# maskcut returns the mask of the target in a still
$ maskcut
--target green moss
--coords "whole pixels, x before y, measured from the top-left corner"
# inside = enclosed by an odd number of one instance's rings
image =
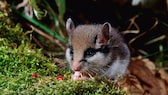
[[[112,83],[110,84],[102,80],[79,81],[72,81],[71,78],[72,73],[68,70],[62,70],[58,68],[48,59],[41,54],[41,50],[34,48],[32,48],[31,44],[27,42],[22,43],[19,47],[15,47],[11,45],[10,44],[6,38],[0,38],[0,43],[2,43],[0,46],[0,90],[1,94],[33,94],[31,95],[38,94],[42,94],[46,95],[46,94],[67,95],[118,95],[125,95],[125,93],[114,87],[113,87]],[[56,75],[57,76],[61,74],[64,78],[64,80],[60,81],[56,79]],[[31,74],[36,73],[38,77],[37,78],[33,78]]]
[[[46,82],[45,85],[36,85],[36,87],[33,86],[33,91],[37,91],[34,93],[41,93],[46,94],[46,91],[47,93],[47,94],[51,94],[55,93],[57,95],[125,95],[125,93],[116,89],[115,88],[108,85],[102,81],[102,83],[97,83],[99,82],[95,80],[89,81],[75,81],[69,80],[65,80],[63,81],[54,81]],[[42,91],[37,89],[45,89],[45,90],[41,92]],[[50,90],[50,92],[47,92],[48,91]]]
[[[0,11],[0,16],[1,14],[0,19],[0,37],[2,38],[6,38],[8,41],[17,43],[21,42],[21,40],[25,39],[23,35],[24,35],[23,30],[19,25],[20,24],[14,24],[11,20],[10,18],[12,17],[8,15],[3,15],[3,12]]]
[[[34,44],[31,44],[29,40],[26,39],[26,31],[24,32],[20,25],[15,23],[11,20],[11,16],[9,16],[10,12],[9,10],[9,13],[3,12],[0,9],[0,94],[5,95],[16,95],[20,94],[33,95],[37,94],[42,95],[54,95],[52,94],[59,95],[125,95],[125,93],[118,89],[114,87],[113,88],[113,84],[102,80],[98,80],[82,81],[72,81],[71,78],[72,73],[68,70],[64,69],[64,70],[57,68],[55,64],[51,62],[50,58],[46,58],[41,52],[41,49],[37,49]],[[60,81],[55,78],[59,75],[62,75],[64,78],[64,80]],[[37,78],[32,77],[33,72],[37,74]]]
[[[118,89],[116,89],[111,85],[110,85],[104,81],[100,80],[84,81],[72,81],[71,78],[72,73],[68,70],[62,70],[56,67],[50,60],[46,58],[41,54],[41,50],[33,48],[34,49],[30,48],[31,44],[26,42],[21,44],[19,47],[15,47],[11,46],[5,38],[0,38],[0,43],[4,43],[5,44],[1,44],[0,49],[0,80],[0,92],[3,94],[33,94],[31,95],[38,94],[42,94],[46,95],[46,94],[67,95],[106,95],[122,95],[126,94]],[[64,78],[64,80],[60,81],[56,79],[57,74],[58,75],[62,75]],[[31,74],[35,73],[39,76],[37,78],[33,78]]]

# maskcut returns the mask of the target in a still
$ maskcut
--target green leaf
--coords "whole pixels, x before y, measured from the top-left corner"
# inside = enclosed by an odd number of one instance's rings
[[[29,0],[29,2],[33,9],[34,13],[37,18],[37,19],[41,19],[47,15],[47,11],[45,9],[41,10],[38,6],[37,4],[37,0]]]
[[[60,20],[61,19],[63,19],[66,7],[65,6],[66,3],[65,0],[55,0],[56,3],[58,7],[59,13]]]

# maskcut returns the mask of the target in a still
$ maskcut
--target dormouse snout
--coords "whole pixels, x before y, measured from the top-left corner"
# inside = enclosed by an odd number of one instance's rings
[[[72,65],[73,72],[74,71],[81,71],[83,68],[86,61],[87,60],[81,60],[79,61],[74,61]]]
[[[81,64],[77,64],[79,65],[73,65],[72,67],[73,71],[80,71],[82,67]]]

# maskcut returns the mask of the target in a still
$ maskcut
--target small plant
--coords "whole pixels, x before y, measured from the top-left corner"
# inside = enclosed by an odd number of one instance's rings
[[[116,88],[112,85],[114,83],[108,83],[105,81],[100,80],[84,81],[72,81],[71,78],[72,72],[71,72],[67,69],[61,69],[56,66],[52,61],[51,58],[48,58],[44,56],[41,49],[37,49],[35,45],[31,43],[32,32],[30,31],[26,31],[22,28],[20,24],[15,24],[13,21],[9,7],[6,7],[2,10],[0,10],[0,94],[5,95],[11,95],[24,94],[28,95],[41,94],[47,95],[46,94],[54,95],[52,94],[61,95],[73,95],[77,94],[84,95],[100,95],[104,94],[109,95],[125,95],[126,93]],[[1,3],[6,4],[8,4],[4,1],[0,1]]]
[[[19,3],[15,1],[14,0],[12,6],[13,12],[22,18],[26,20],[26,22],[20,22],[24,25],[32,29],[33,33],[32,37],[34,42],[37,43],[38,46],[43,49],[44,53],[50,52],[51,51],[55,52],[59,52],[59,53],[64,51],[66,46],[67,41],[66,36],[65,28],[65,24],[63,19],[65,11],[65,0],[54,0],[50,1],[44,0],[36,0],[38,1],[32,0],[22,0],[24,1]],[[21,8],[23,7],[24,9]],[[55,7],[56,5],[56,9]]]

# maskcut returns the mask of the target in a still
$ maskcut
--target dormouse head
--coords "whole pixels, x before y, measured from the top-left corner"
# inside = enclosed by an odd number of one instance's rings
[[[100,70],[100,69],[104,67],[111,62],[110,45],[111,40],[112,36],[112,31],[115,30],[111,27],[110,23],[107,22],[103,24],[91,25],[80,25],[76,27],[75,26],[72,20],[69,18],[66,22],[66,30],[69,36],[69,43],[66,52],[66,58],[70,66],[73,71],[78,71],[86,73],[89,72],[96,72]]]

